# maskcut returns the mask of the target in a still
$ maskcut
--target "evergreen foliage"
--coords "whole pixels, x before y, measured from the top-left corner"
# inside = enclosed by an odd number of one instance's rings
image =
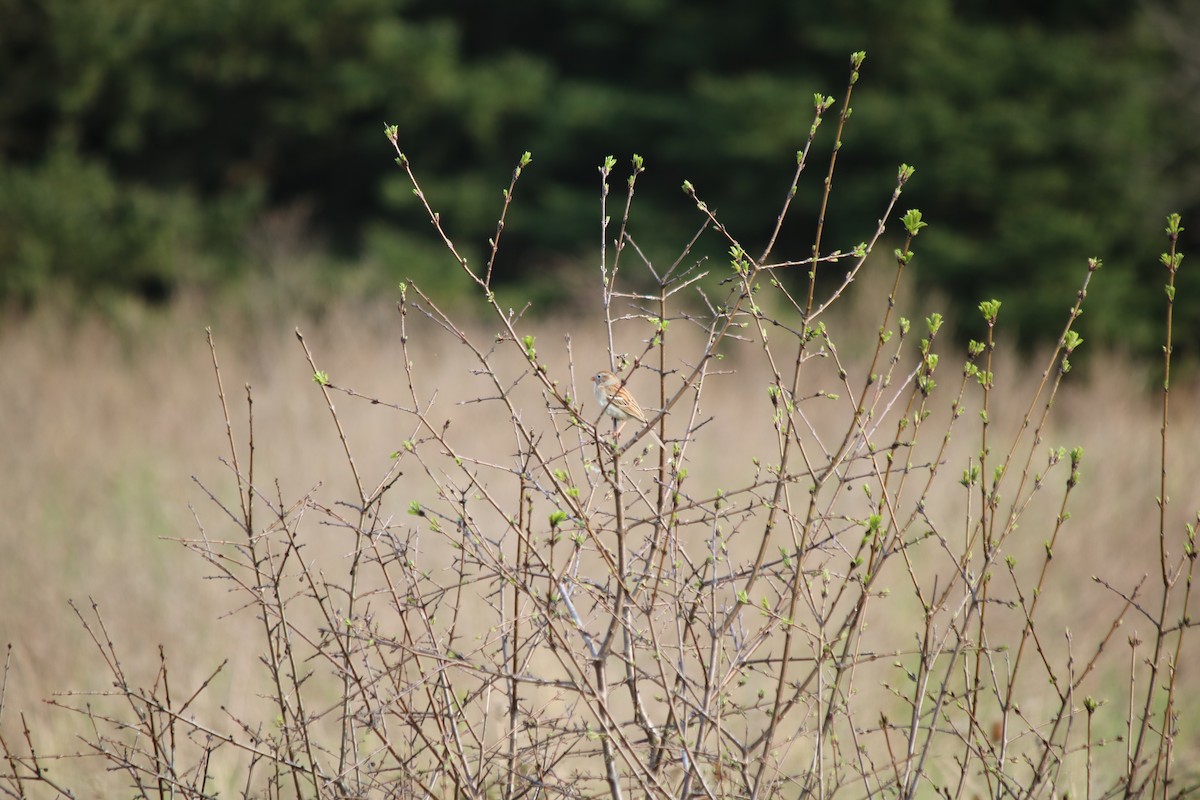
[[[1091,335],[1146,344],[1152,301],[1137,294],[1157,255],[1141,248],[1169,205],[1191,217],[1186,187],[1196,183],[1191,127],[1164,111],[1197,101],[1177,91],[1182,50],[1163,41],[1164,23],[1200,27],[1182,8],[1106,2],[988,3],[926,0],[900,4],[871,0],[836,5],[772,0],[734,7],[711,0],[625,0],[589,5],[536,0],[516,5],[467,0],[449,6],[429,0],[249,0],[79,3],[75,0],[0,0],[0,296],[31,304],[44,292],[65,285],[87,296],[116,291],[162,300],[181,285],[218,283],[255,267],[242,246],[246,232],[269,209],[303,207],[333,263],[368,265],[390,281],[408,274],[436,274],[447,266],[427,247],[417,205],[390,160],[380,129],[391,121],[461,240],[487,241],[508,171],[523,150],[533,151],[534,166],[506,232],[508,261],[496,265],[501,277],[543,292],[571,265],[594,260],[599,182],[594,168],[607,154],[645,156],[648,172],[639,182],[640,244],[651,257],[670,258],[699,222],[677,189],[685,178],[704,191],[743,241],[752,242],[785,190],[776,178],[805,140],[814,93],[840,95],[847,54],[866,49],[868,72],[833,195],[833,220],[874,221],[880,211],[871,205],[902,162],[918,167],[907,191],[932,224],[916,271],[925,286],[942,288],[960,309],[992,295],[1026,311],[1016,323],[1027,338],[1039,335],[1088,256],[1101,256],[1107,268],[1082,327]],[[777,251],[782,258],[807,256],[821,174],[803,175],[795,218]],[[836,225],[826,234],[828,247],[852,247],[866,232]],[[1185,324],[1196,325],[1200,309],[1179,309]]]

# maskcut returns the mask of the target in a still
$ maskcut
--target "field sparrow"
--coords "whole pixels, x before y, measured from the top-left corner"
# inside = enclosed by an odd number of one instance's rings
[[[645,413],[619,377],[611,372],[604,370],[595,374],[593,378],[594,394],[604,413],[621,423],[617,433],[631,419],[645,424],[647,420]],[[654,430],[650,429],[650,433],[665,451],[665,445]]]

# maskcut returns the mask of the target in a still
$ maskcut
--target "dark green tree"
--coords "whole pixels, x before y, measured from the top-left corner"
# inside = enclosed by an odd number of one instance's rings
[[[0,175],[0,294],[31,299],[54,282],[161,298],[181,283],[218,280],[247,269],[242,237],[257,216],[272,208],[303,208],[334,264],[366,263],[390,279],[411,272],[435,276],[443,263],[409,191],[390,163],[381,125],[393,122],[438,207],[461,240],[482,246],[493,229],[501,187],[521,151],[532,150],[535,160],[509,218],[501,277],[550,290],[581,257],[591,264],[599,237],[597,166],[607,154],[644,156],[649,169],[639,182],[634,234],[652,258],[671,259],[699,222],[678,187],[690,179],[749,247],[766,237],[811,119],[814,92],[841,97],[850,51],[869,53],[842,148],[825,244],[845,248],[869,236],[899,163],[918,167],[905,199],[932,223],[914,265],[922,281],[969,309],[983,296],[1007,299],[1025,338],[1045,334],[1070,300],[1087,256],[1105,260],[1083,332],[1145,344],[1156,253],[1149,247],[1167,210],[1188,209],[1190,125],[1195,102],[1178,84],[1189,51],[1164,34],[1192,19],[1183,6],[1054,1],[1005,4],[924,0],[901,4],[869,0],[834,5],[770,0],[735,8],[710,0],[619,0],[601,5],[532,0],[519,4],[417,0],[258,0],[78,3],[71,0],[0,0]],[[804,257],[810,244],[823,171],[805,174],[777,256]],[[1200,320],[1200,301],[1192,308],[1181,289],[1181,318]],[[817,150],[831,148],[832,126],[824,126]],[[721,258],[725,247],[715,240],[707,253]]]

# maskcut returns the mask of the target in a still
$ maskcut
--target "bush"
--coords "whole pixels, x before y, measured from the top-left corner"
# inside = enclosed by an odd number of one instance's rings
[[[244,226],[245,208],[254,201],[226,199],[205,211],[185,193],[166,193],[117,181],[101,163],[85,160],[69,150],[58,150],[37,167],[17,167],[0,163],[0,261],[7,265],[0,272],[0,296],[27,305],[51,291],[72,295],[88,304],[131,294],[151,302],[166,302],[181,283],[203,285],[217,274],[220,253],[229,253],[231,233]]]
[[[1069,520],[1084,453],[1042,443],[1046,423],[1081,340],[1073,328],[1101,262],[1088,261],[1060,337],[1015,424],[999,427],[994,358],[1001,304],[981,302],[982,335],[953,368],[944,364],[939,314],[916,323],[899,316],[895,301],[926,223],[917,209],[900,214],[896,203],[914,171],[901,165],[887,211],[866,244],[833,251],[816,235],[811,259],[784,264],[746,250],[690,183],[683,188],[707,230],[731,252],[706,318],[675,311],[681,291],[713,285],[684,249],[673,267],[642,265],[657,289],[641,296],[624,291],[638,260],[625,215],[644,164],[635,156],[619,202],[605,196],[598,293],[609,344],[606,362],[577,365],[570,341],[556,363],[494,294],[492,265],[527,156],[514,171],[489,255],[466,260],[431,205],[425,207],[438,235],[495,320],[496,335],[481,339],[459,324],[419,284],[401,284],[398,327],[407,398],[370,397],[338,383],[302,336],[298,337],[343,449],[352,493],[332,506],[308,494],[286,501],[253,471],[253,416],[248,443],[235,441],[230,404],[221,391],[237,499],[211,494],[228,523],[230,535],[203,534],[187,543],[261,619],[262,691],[275,719],[195,719],[188,707],[207,686],[170,689],[166,663],[150,687],[130,682],[98,618],[85,623],[109,665],[122,709],[59,698],[85,720],[84,742],[130,779],[138,796],[211,797],[219,757],[236,754],[250,764],[235,782],[246,796],[705,797],[985,795],[995,797],[1181,793],[1171,755],[1181,742],[1179,670],[1196,552],[1192,525],[1179,534],[1166,514],[1138,546],[1156,549],[1161,569],[1154,591],[1105,580],[1120,609],[1077,639],[1057,627],[1046,611],[1064,565],[1054,557]],[[836,324],[831,313],[889,238],[896,239],[890,288],[879,296],[870,346],[860,364],[842,348],[862,319]],[[391,408],[406,434],[387,466],[370,476],[337,400]],[[461,347],[481,388],[474,396],[439,397],[446,387],[424,385],[419,363],[435,356],[428,329]],[[613,434],[587,383],[607,367],[647,405]],[[12,794],[49,779],[40,758],[6,741]],[[1125,657],[1110,650],[1124,614],[1137,610],[1154,630]],[[844,127],[863,54],[854,55],[852,80],[840,105],[821,99],[813,125]],[[773,445],[747,463],[729,461],[732,442],[765,430]],[[709,417],[704,397],[724,386],[737,392],[738,415]],[[1179,220],[1172,217],[1164,264],[1173,287]],[[391,127],[401,167],[421,200],[426,196]],[[501,429],[508,453],[483,453],[478,442]],[[794,294],[776,278],[783,270],[809,275]],[[971,439],[970,456],[951,451],[952,436]],[[1106,684],[1109,661],[1125,672],[1125,683]],[[1169,388],[1171,319],[1168,312],[1164,367]],[[607,188],[617,163],[610,157],[600,168]],[[1123,734],[1121,758],[1100,757]],[[818,291],[822,272],[835,273],[834,289]],[[1099,715],[1109,695],[1122,718]],[[816,157],[806,146],[796,176]],[[321,558],[331,542],[345,557]]]

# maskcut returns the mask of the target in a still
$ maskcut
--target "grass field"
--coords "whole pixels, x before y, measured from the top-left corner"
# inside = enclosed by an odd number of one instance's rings
[[[191,711],[216,722],[273,713],[261,697],[260,624],[208,564],[173,539],[230,538],[237,532],[203,488],[232,506],[236,496],[205,326],[211,325],[242,459],[247,459],[246,384],[253,395],[255,483],[288,503],[307,494],[327,505],[352,495],[352,479],[327,407],[293,329],[300,326],[319,366],[334,382],[385,404],[338,395],[337,408],[365,484],[380,480],[413,431],[411,419],[385,405],[405,402],[406,380],[395,304],[390,300],[331,311],[318,322],[277,318],[250,323],[191,305],[164,316],[141,316],[120,325],[41,314],[0,331],[0,360],[7,374],[0,455],[0,644],[11,644],[0,730],[9,747],[25,749],[24,724],[41,755],[84,753],[85,718],[45,703],[49,697],[77,706],[82,698],[60,694],[111,689],[110,671],[71,603],[96,632],[95,603],[131,683],[152,684],[165,651],[175,692],[189,694],[226,658],[229,663]],[[1161,394],[1152,390],[1155,367],[1108,353],[1091,353],[1066,380],[1037,451],[1083,447],[1082,482],[1069,499],[1070,518],[1057,542],[1038,627],[1046,659],[1086,658],[1121,614],[1122,601],[1092,576],[1128,591],[1148,574],[1144,602],[1153,603],[1157,570]],[[687,459],[695,493],[736,486],[775,445],[766,387],[771,377],[750,343],[733,345],[705,387],[700,409],[715,421],[698,429]],[[482,459],[505,460],[513,450],[512,428],[485,403],[463,403],[488,394],[474,364],[454,338],[414,317],[408,347],[434,416],[451,422],[447,435]],[[1177,554],[1200,505],[1200,484],[1194,477],[1200,444],[1195,383],[1172,387],[1168,466],[1170,546]],[[1110,741],[1104,759],[1123,758],[1131,662],[1130,636],[1152,641],[1154,631],[1136,610],[1127,610],[1085,692],[1103,701],[1094,723]],[[528,325],[547,366],[595,410],[586,378],[607,361],[601,321],[576,318]],[[1044,356],[1021,357],[1001,345],[996,356],[991,436],[1000,444],[1016,436],[1045,364]],[[953,531],[974,513],[957,477],[979,454],[979,419],[971,413],[960,422],[944,458],[944,478],[925,502],[932,522]],[[1038,573],[1068,474],[1054,470],[1005,548],[1023,577]],[[1176,759],[1184,770],[1200,756],[1200,665],[1194,636],[1177,668],[1180,723]],[[52,762],[59,775],[98,794],[123,784],[93,760]],[[432,484],[418,472],[405,472],[389,512],[403,521],[405,502],[428,497]],[[907,647],[912,621],[885,616],[874,621],[879,649]],[[309,556],[336,562],[347,554],[347,542],[331,529],[314,537]],[[887,615],[920,614],[898,573],[883,580],[897,590]],[[950,393],[964,355],[943,340],[944,392]],[[522,374],[521,360],[500,354],[497,369],[513,382]],[[230,761],[214,789],[235,792],[241,783]],[[836,405],[810,418],[818,431],[841,420]],[[842,356],[852,374],[866,368],[847,341]],[[514,391],[520,405],[542,402],[526,383]],[[1019,618],[996,611],[996,628],[1019,629]],[[644,405],[653,406],[653,384],[634,381]],[[853,314],[829,324],[853,332]],[[486,343],[492,329],[476,325],[469,330]],[[932,419],[948,420],[948,399]],[[683,430],[677,411],[666,428]],[[692,333],[678,332],[683,351]]]

